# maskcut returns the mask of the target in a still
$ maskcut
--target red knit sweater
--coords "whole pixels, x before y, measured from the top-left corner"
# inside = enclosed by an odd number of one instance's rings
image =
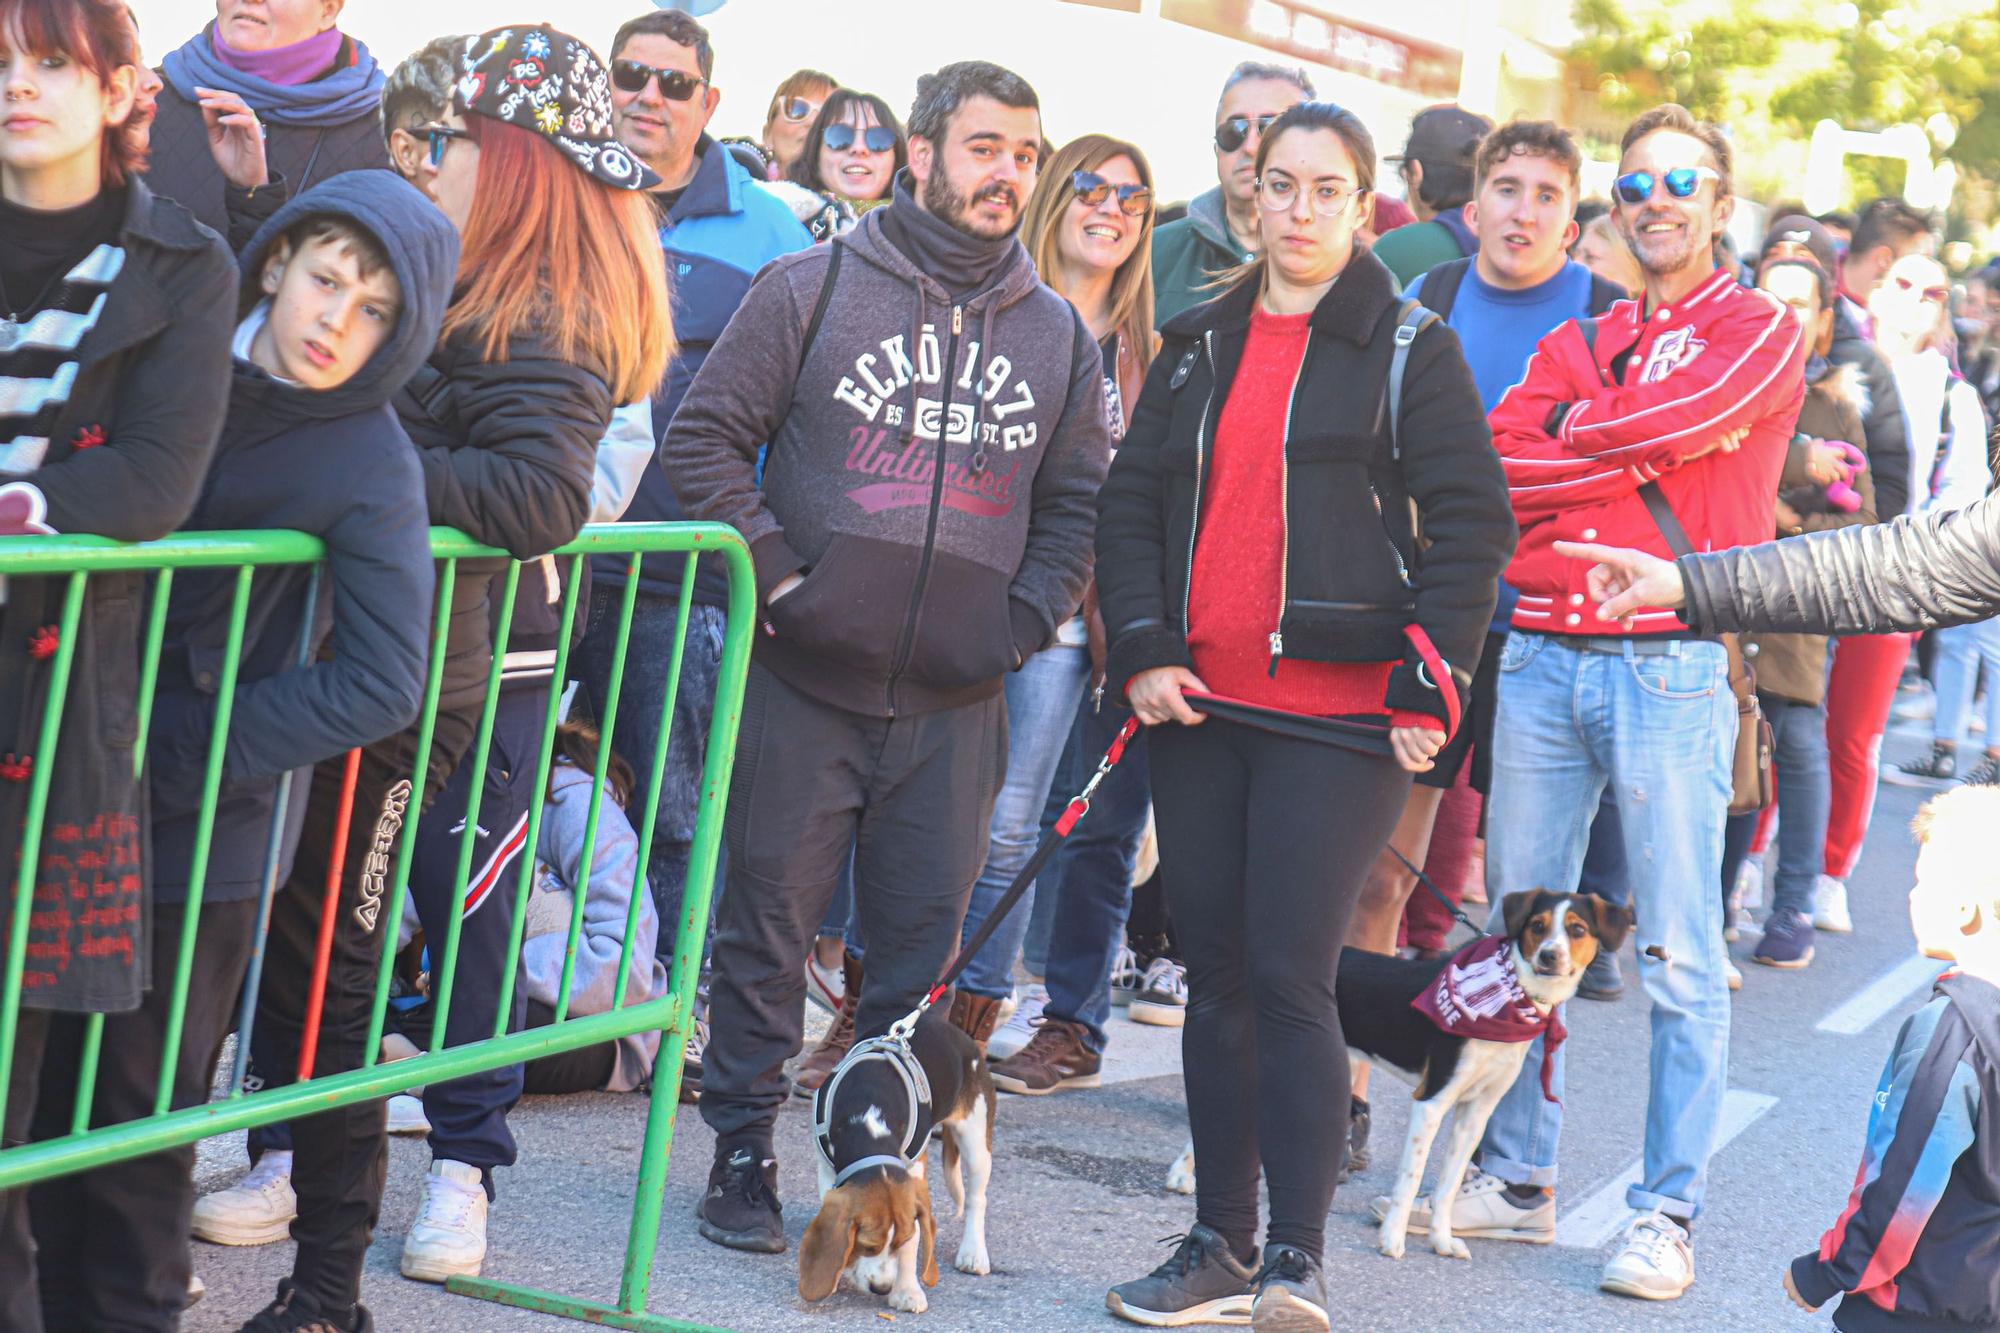
[[[1213,693],[1276,709],[1317,716],[1365,715],[1390,716],[1394,725],[1442,727],[1435,719],[1416,713],[1389,713],[1383,702],[1393,663],[1338,663],[1282,658],[1272,676],[1269,642],[1281,616],[1284,548],[1284,442],[1291,389],[1307,345],[1311,315],[1281,316],[1254,310],[1244,351],[1217,426],[1204,479],[1189,592],[1188,639],[1195,672]]]

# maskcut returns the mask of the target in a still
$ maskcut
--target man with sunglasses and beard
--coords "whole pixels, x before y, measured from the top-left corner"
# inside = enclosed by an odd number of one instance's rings
[[[1803,396],[1804,334],[1787,307],[1716,266],[1714,242],[1732,215],[1730,147],[1719,131],[1671,103],[1642,114],[1624,134],[1613,217],[1643,269],[1644,293],[1593,320],[1566,323],[1541,340],[1524,377],[1489,414],[1522,535],[1506,578],[1520,593],[1501,661],[1488,824],[1488,876],[1500,890],[1530,885],[1573,892],[1601,793],[1611,791],[1626,842],[1640,980],[1653,1006],[1649,1101],[1641,1175],[1625,1196],[1636,1215],[1599,1283],[1606,1290],[1652,1301],[1678,1298],[1694,1280],[1690,1227],[1701,1208],[1726,1085],[1730,1009],[1718,883],[1738,724],[1725,647],[1665,608],[1646,608],[1616,626],[1596,618],[1586,582],[1590,565],[1557,552],[1556,541],[1602,542],[1665,555],[1676,549],[1714,550],[1768,540],[1771,506]],[[1537,1049],[1487,1125],[1479,1161],[1455,1204],[1458,1235],[1551,1242],[1564,1061],[1558,1046],[1547,1097]]]
[[[669,274],[677,350],[651,402],[652,433],[656,447],[697,372],[764,264],[812,245],[812,236],[785,205],[705,130],[721,99],[713,82],[714,52],[707,29],[683,12],[663,9],[632,19],[617,30],[608,59],[617,136],[661,178],[654,199]],[[698,563],[665,767],[656,800],[658,822],[647,871],[661,921],[678,921],[691,849],[726,616],[727,584],[719,560]],[[622,753],[651,757],[664,720],[659,715],[673,656],[684,559],[655,554],[642,559],[616,733]],[[593,561],[585,634],[578,650],[579,673],[592,715],[604,723],[628,562],[621,556]],[[630,522],[684,520],[671,470],[648,466],[623,517]],[[690,1043],[688,1077],[700,1076],[699,1050]],[[658,949],[669,957],[675,943],[672,930],[662,931]]]
[[[729,800],[727,884],[718,909],[702,1116],[716,1133],[715,1159],[699,1210],[701,1234],[723,1246],[772,1254],[785,1248],[772,1136],[789,1091],[783,1064],[801,1049],[806,954],[851,854],[855,908],[870,951],[854,1022],[858,1039],[877,1037],[914,1008],[949,961],[979,871],[1007,756],[1003,677],[1045,647],[1080,604],[1091,566],[1095,497],[1110,457],[1101,358],[1093,337],[1070,305],[1040,281],[1015,232],[1039,170],[1043,141],[1038,99],[1025,80],[993,64],[969,60],[922,77],[909,121],[909,166],[897,175],[892,199],[834,242],[776,261],[758,278],[697,376],[662,443],[662,460],[691,517],[732,524],[750,542],[762,620],[751,663]]]
[[[1247,60],[1231,71],[1218,102],[1213,140],[1219,185],[1189,202],[1186,215],[1156,229],[1152,242],[1156,329],[1179,312],[1220,294],[1217,278],[1256,258],[1259,231],[1256,203],[1255,161],[1263,131],[1284,111],[1315,96],[1313,84],[1303,69]]]

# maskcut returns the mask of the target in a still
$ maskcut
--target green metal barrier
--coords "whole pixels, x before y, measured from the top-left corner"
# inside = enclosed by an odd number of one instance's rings
[[[175,1056],[195,953],[195,935],[252,582],[256,569],[317,564],[324,554],[317,540],[292,532],[192,533],[138,546],[89,537],[12,538],[0,543],[0,575],[64,579],[47,709],[40,725],[0,973],[0,1110],[4,1108],[15,1051],[36,873],[85,591],[93,574],[138,571],[155,576],[141,639],[136,763],[143,763],[174,573],[190,569],[236,569],[214,727],[207,752],[184,926],[170,976],[157,958],[154,985],[169,985],[174,995],[153,1115],[88,1129],[104,1019],[94,1014],[84,1023],[78,1093],[68,1135],[0,1150],[0,1191],[195,1142],[634,1034],[662,1033],[616,1303],[586,1300],[485,1279],[451,1278],[451,1292],[621,1328],[663,1331],[703,1327],[646,1313],[691,1010],[708,914],[754,625],[754,582],[747,547],[733,529],[711,524],[630,523],[589,527],[555,554],[563,580],[563,624],[572,624],[586,558],[627,556],[627,574],[601,737],[554,1021],[548,1026],[507,1034],[516,968],[507,968],[492,1038],[443,1047],[483,783],[470,784],[446,939],[432,942],[432,1038],[428,1050],[408,1060],[378,1061],[394,966],[394,931],[402,916],[420,813],[413,807],[401,830],[382,919],[385,938],[363,1067],[252,1092],[243,1089],[243,1054],[226,1098],[170,1111]],[[572,1018],[568,1010],[605,778],[615,741],[640,558],[663,553],[685,554],[679,616],[654,753],[644,757],[637,873],[623,935],[615,1002],[609,1012]],[[625,994],[679,684],[696,562],[704,554],[722,559],[730,581],[727,626],[680,921],[659,926],[676,932],[667,994],[629,1005]],[[431,546],[440,563],[430,666],[416,732],[415,783],[421,788],[434,740],[451,591],[463,560],[506,558],[451,529],[434,529]],[[519,958],[544,803],[533,801],[516,883],[510,958]],[[537,792],[546,792],[570,647],[566,634],[558,647],[535,773]],[[251,971],[253,985],[261,964],[290,777],[279,782]],[[502,663],[496,652],[467,764],[486,767],[500,691]],[[509,563],[493,637],[506,644],[520,565]]]

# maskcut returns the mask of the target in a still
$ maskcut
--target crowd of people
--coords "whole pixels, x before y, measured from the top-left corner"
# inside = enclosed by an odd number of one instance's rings
[[[1399,153],[1294,67],[1244,62],[1221,78],[1213,132],[1217,184],[1179,207],[1158,198],[1144,147],[1106,134],[1049,139],[1035,88],[977,59],[925,73],[905,119],[881,97],[802,68],[772,93],[757,135],[713,135],[717,52],[695,18],[650,9],[592,43],[543,24],[440,36],[389,70],[340,24],[340,0],[216,0],[216,21],[164,54],[155,73],[122,0],[0,0],[0,536],[295,528],[325,544],[325,567],[181,571],[164,605],[156,687],[141,691],[144,574],[98,574],[78,603],[61,580],[13,576],[0,603],[0,833],[18,845],[34,785],[47,787],[37,909],[59,903],[89,863],[137,869],[102,880],[86,921],[36,910],[5,1102],[5,1145],[68,1134],[78,1095],[102,1127],[208,1099],[225,1040],[240,1039],[251,1090],[415,1053],[433,1039],[428,978],[449,977],[445,1046],[665,994],[701,807],[729,589],[719,561],[550,555],[590,523],[711,519],[750,546],[759,615],[726,811],[700,1016],[684,1052],[640,1036],[431,1085],[396,1101],[433,1160],[400,1267],[438,1282],[479,1272],[496,1171],[518,1157],[507,1117],[524,1093],[630,1089],[665,1055],[716,1140],[698,1228],[735,1249],[785,1249],[778,1112],[812,1094],[860,1039],[881,1036],[1002,905],[1070,797],[1135,716],[1143,726],[1088,815],[968,963],[947,1020],[984,1045],[997,1087],[1042,1096],[1098,1082],[1116,1008],[1182,1030],[1197,1219],[1153,1273],[1111,1286],[1107,1303],[1143,1324],[1328,1328],[1324,1227],[1337,1184],[1369,1162],[1369,1070],[1352,1074],[1334,997],[1342,947],[1442,959],[1462,905],[1577,887],[1631,909],[1638,982],[1652,1008],[1650,1110],[1607,1291],[1672,1300],[1693,1282],[1697,1221],[1727,1086],[1729,943],[1782,971],[1852,926],[1846,902],[1880,775],[1893,783],[2000,786],[2000,636],[1991,581],[1863,593],[1834,569],[1852,548],[1910,580],[1910,532],[1963,546],[1993,484],[1989,418],[2000,407],[2000,267],[1953,280],[1937,260],[1935,219],[1896,199],[1811,217],[1779,203],[1756,251],[1737,254],[1732,144],[1718,129],[1666,104],[1637,117],[1607,201],[1584,199],[1577,136],[1551,122],[1417,114]],[[174,1329],[195,1288],[188,1239],[258,1245],[290,1236],[292,1274],[243,1326],[258,1333],[371,1329],[360,1272],[378,1218],[391,1122],[381,1102],[315,1113],[250,1134],[251,1170],[198,1200],[190,1146],[0,1194],[0,1329]],[[1457,1235],[1546,1243],[1554,1230],[1566,1069],[1536,1038],[1453,1209]],[[1846,1217],[1786,1289],[1862,1314],[2000,1321],[2000,1284],[1980,1265],[1897,1251],[1914,1284]],[[1881,742],[1900,689],[1908,716],[1935,716],[1928,755],[1881,770]],[[1991,1025],[1996,1009],[1959,981],[1926,1033]],[[520,562],[433,562],[428,529],[443,525]],[[1615,1001],[1626,987],[1618,953],[1594,961],[1580,994]],[[47,708],[62,707],[61,745],[38,784],[34,752]],[[567,708],[545,786],[536,754],[554,694]],[[1866,1219],[1921,1197],[1906,1162]],[[801,1059],[808,1001],[829,1011],[826,1035]],[[386,954],[396,981],[386,1029],[375,997]],[[443,653],[434,712],[420,720],[432,652]],[[525,921],[513,920],[522,858],[533,858]]]

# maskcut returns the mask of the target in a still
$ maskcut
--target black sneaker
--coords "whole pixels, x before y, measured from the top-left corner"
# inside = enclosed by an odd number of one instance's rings
[[[1766,923],[1762,938],[1751,955],[1754,962],[1778,968],[1796,970],[1808,966],[1815,954],[1815,929],[1809,916],[1804,912],[1789,909],[1773,913]]]
[[[1577,994],[1581,998],[1599,1001],[1616,1001],[1624,992],[1621,967],[1617,955],[1612,951],[1600,949],[1586,969],[1579,983]]]
[[[1254,1256],[1249,1264],[1237,1262],[1224,1238],[1198,1222],[1183,1236],[1169,1238],[1179,1243],[1172,1256],[1146,1277],[1112,1287],[1105,1298],[1108,1310],[1127,1321],[1153,1327],[1171,1327],[1202,1323],[1250,1324],[1256,1268]]]
[[[2000,756],[1987,752],[1980,761],[1962,780],[1967,786],[2000,785]]]
[[[1330,1329],[1324,1281],[1319,1262],[1300,1249],[1286,1245],[1269,1246],[1266,1264],[1258,1276],[1252,1323],[1258,1333],[1326,1333]]]
[[[782,1253],[786,1248],[781,1206],[776,1191],[776,1161],[742,1145],[725,1153],[721,1144],[711,1169],[707,1191],[698,1208],[699,1234],[717,1244],[729,1248],[760,1253]]]
[[[1882,780],[1898,786],[1926,788],[1944,788],[1957,779],[1955,747],[1945,742],[1934,742],[1931,754],[1921,759],[1907,761],[1899,765],[1884,765],[1881,774]]]
[[[1372,1162],[1369,1144],[1371,1117],[1369,1102],[1354,1096],[1350,1101],[1350,1121],[1347,1154],[1336,1183],[1344,1183],[1353,1175],[1367,1170]]]
[[[375,1333],[372,1317],[366,1307],[358,1304],[350,1307],[344,1319],[329,1313],[311,1295],[299,1292],[290,1278],[279,1281],[276,1300],[239,1328],[239,1333]]]

